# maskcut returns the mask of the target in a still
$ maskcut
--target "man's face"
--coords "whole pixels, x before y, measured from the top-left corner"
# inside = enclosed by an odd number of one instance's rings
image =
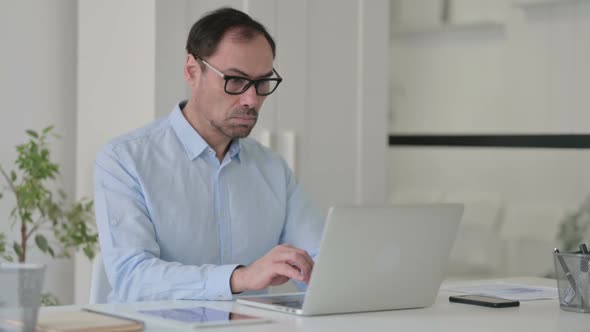
[[[266,97],[257,95],[254,85],[250,86],[248,90],[238,95],[227,94],[224,90],[225,81],[210,68],[196,62],[193,58],[195,64],[193,80],[189,80],[192,94],[191,98],[197,106],[198,117],[206,132],[201,134],[218,136],[222,135],[228,138],[242,138],[248,136],[256,123],[259,111]],[[273,56],[270,45],[263,35],[257,34],[253,39],[247,40],[238,37],[235,31],[229,30],[220,42],[214,54],[204,60],[226,75],[241,76],[252,80],[272,76]],[[190,57],[187,65],[191,62]]]

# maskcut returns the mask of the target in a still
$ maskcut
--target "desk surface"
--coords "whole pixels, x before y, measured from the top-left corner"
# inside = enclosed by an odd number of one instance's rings
[[[244,325],[212,329],[216,331],[232,330],[237,331],[391,331],[447,331],[451,332],[470,331],[553,331],[557,332],[574,331],[588,331],[590,324],[590,314],[567,312],[560,309],[557,300],[521,301],[521,307],[497,309],[448,302],[448,296],[456,294],[441,290],[434,305],[427,308],[325,316],[303,317],[239,305],[231,301],[184,301],[142,302],[129,304],[103,305],[94,305],[93,308],[122,313],[132,310],[153,308],[203,306],[273,319],[273,323],[252,325]],[[555,280],[536,278],[515,278],[501,280],[531,285],[556,287]],[[146,332],[163,331],[179,331],[176,329],[153,323],[146,319]],[[43,308],[44,311],[64,310],[74,310],[75,306]]]

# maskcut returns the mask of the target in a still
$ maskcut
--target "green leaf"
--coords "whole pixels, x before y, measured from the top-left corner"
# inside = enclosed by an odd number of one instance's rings
[[[93,248],[91,246],[87,246],[83,248],[83,250],[88,259],[91,260],[94,258],[95,254]]]
[[[0,231],[0,254],[3,254],[5,252],[6,248],[5,237],[4,233],[1,233]]]
[[[45,135],[49,133],[54,127],[55,126],[51,125],[43,129],[43,134]]]
[[[11,180],[12,182],[16,181],[17,177],[17,174],[13,171],[11,171]]]
[[[60,303],[58,299],[54,294],[50,293],[42,293],[41,295],[40,302],[41,306],[56,306],[60,305]]]
[[[50,247],[49,248],[48,246],[47,251],[52,257],[53,258],[55,258],[55,254],[54,250]]]
[[[13,249],[19,258],[19,261],[23,254],[21,248],[21,247],[17,242],[13,242]]]
[[[2,195],[4,194],[0,193],[0,199],[4,196]]]
[[[26,133],[30,136],[34,137],[35,138],[39,138],[39,137],[38,133],[34,131],[29,129],[30,130],[26,130]]]
[[[45,253],[48,251],[49,245],[47,240],[43,235],[39,234],[35,236],[35,241],[38,247],[41,251]]]

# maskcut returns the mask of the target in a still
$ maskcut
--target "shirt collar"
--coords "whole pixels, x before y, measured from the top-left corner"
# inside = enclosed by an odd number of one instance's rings
[[[190,124],[184,116],[182,110],[188,101],[182,101],[174,107],[170,116],[170,121],[171,125],[184,148],[189,158],[193,160],[200,156],[205,151],[210,148],[205,140],[200,135]],[[239,139],[236,139],[231,142],[228,154],[230,157],[239,160],[239,156],[241,149],[241,144]]]
[[[235,139],[231,141],[230,147],[228,153],[229,156],[233,159],[240,161],[240,155],[242,148],[241,143],[241,139]]]

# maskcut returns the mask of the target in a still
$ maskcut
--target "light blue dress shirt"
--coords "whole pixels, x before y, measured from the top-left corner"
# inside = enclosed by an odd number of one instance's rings
[[[101,249],[108,278],[113,289],[109,297],[110,302],[181,299],[201,299],[220,300],[231,299],[230,276],[237,265],[248,265],[264,255],[278,244],[287,243],[316,255],[323,228],[324,219],[306,195],[283,159],[250,138],[233,140],[222,163],[217,159],[214,152],[184,117],[181,103],[175,107],[170,115],[124,136],[112,140],[99,153],[95,162],[95,208]]]

